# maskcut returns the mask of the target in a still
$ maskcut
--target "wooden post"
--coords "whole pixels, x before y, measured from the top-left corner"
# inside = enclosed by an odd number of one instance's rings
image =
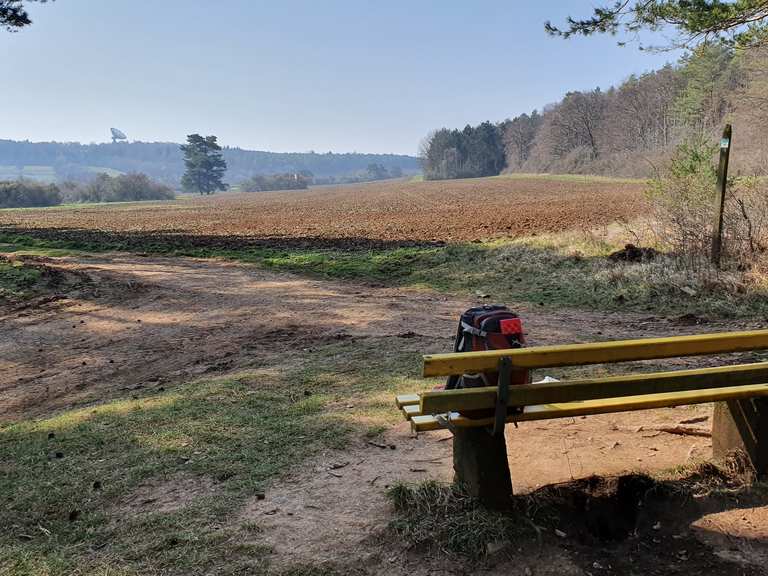
[[[483,505],[493,509],[502,510],[510,507],[512,492],[512,482],[507,457],[506,444],[504,434],[494,436],[487,428],[456,428],[454,432],[453,451],[455,482],[462,485],[472,497],[478,498]]]
[[[754,467],[759,478],[765,478],[768,474],[768,400],[760,398],[741,400],[734,400],[716,403],[715,408],[712,429],[713,456],[717,459],[723,460],[729,453],[737,450],[745,453]]]
[[[713,264],[718,268],[720,267],[722,245],[723,221],[729,159],[732,139],[732,128],[730,124],[726,124],[720,144],[720,154],[717,175],[717,192],[715,210],[715,219],[713,233],[711,259]]]

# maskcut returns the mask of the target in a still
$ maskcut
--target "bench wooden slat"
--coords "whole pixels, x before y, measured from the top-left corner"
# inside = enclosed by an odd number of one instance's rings
[[[428,355],[424,356],[423,375],[427,377],[480,372],[496,370],[500,357],[511,356],[513,366],[532,369],[538,368],[606,363],[737,352],[768,348],[768,330],[753,331],[735,332],[593,343],[537,347],[505,350]]]
[[[702,391],[685,391],[582,401],[528,406],[523,413],[509,415],[506,422],[518,422],[630,411],[732,400],[768,396],[768,383],[711,389]],[[434,415],[413,415],[411,419],[413,429],[418,432],[440,429],[442,427]],[[492,417],[481,419],[470,419],[460,415],[449,420],[455,427],[475,427],[492,425],[494,420]]]
[[[396,396],[396,401],[397,407],[401,409],[405,406],[419,404],[420,400],[420,394],[408,394],[400,395]]]
[[[404,414],[406,419],[410,420],[413,416],[417,416],[422,414],[418,404],[409,404],[411,405],[406,405],[401,408]]]
[[[768,383],[768,362],[758,363],[700,369],[672,371],[607,377],[514,386],[510,387],[508,406],[523,406],[631,396],[691,390],[699,390]],[[492,409],[496,402],[497,392],[495,386],[454,390],[424,392],[420,396],[420,414],[438,414],[459,411]]]

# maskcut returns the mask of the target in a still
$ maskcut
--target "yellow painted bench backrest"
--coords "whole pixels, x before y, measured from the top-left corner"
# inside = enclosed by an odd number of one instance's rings
[[[423,357],[423,376],[428,377],[495,371],[501,357],[510,357],[514,367],[533,369],[539,368],[595,364],[738,352],[768,349],[768,330],[751,331],[616,341],[581,344],[546,346],[516,349],[427,355]]]

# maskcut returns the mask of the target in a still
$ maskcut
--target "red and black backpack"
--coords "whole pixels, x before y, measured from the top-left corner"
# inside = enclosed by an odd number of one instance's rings
[[[521,319],[504,305],[487,305],[468,309],[461,316],[454,346],[454,352],[465,352],[520,348],[524,346],[525,342]],[[466,388],[488,386],[496,386],[498,381],[498,372],[484,372],[486,373],[455,375],[449,377],[445,389]],[[526,369],[513,369],[510,384],[526,384],[530,378]]]

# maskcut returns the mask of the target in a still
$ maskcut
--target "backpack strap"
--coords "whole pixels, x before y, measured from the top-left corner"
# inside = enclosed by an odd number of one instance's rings
[[[493,436],[499,436],[504,434],[504,429],[508,410],[509,388],[511,379],[512,363],[510,357],[506,356],[499,359],[498,378],[498,385],[493,432]]]
[[[468,333],[482,338],[486,337],[488,333],[473,326],[463,321],[462,320],[461,325],[464,333]]]

